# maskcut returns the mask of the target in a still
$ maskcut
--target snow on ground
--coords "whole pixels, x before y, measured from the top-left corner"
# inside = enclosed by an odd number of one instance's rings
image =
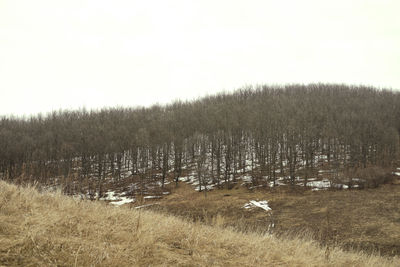
[[[213,189],[216,185],[214,184],[209,184],[206,186],[208,191]],[[200,186],[196,186],[195,189],[196,191],[200,191]],[[202,184],[201,189],[204,190],[204,185],[203,186]]]
[[[265,201],[259,201],[251,200],[251,201],[243,206],[243,208],[248,209],[255,208],[253,207],[258,207],[264,209],[265,211],[269,211],[272,210],[268,205],[268,201],[264,200]]]
[[[332,181],[327,180],[323,180],[321,181],[315,181],[307,182],[307,186],[314,187],[312,190],[313,191],[317,191],[322,189],[326,189],[332,187],[340,189],[348,189],[348,185],[342,184],[338,184],[330,182]],[[354,185],[353,187],[355,187]]]
[[[136,200],[125,197],[120,197],[120,201],[116,201],[116,202],[114,201],[109,203],[111,204],[119,206],[125,204],[130,203],[135,201]]]
[[[286,184],[282,182],[278,179],[275,181],[275,186],[282,186],[286,185]],[[269,182],[269,187],[274,187],[274,182],[272,181]]]
[[[107,194],[106,197],[100,198],[100,200],[103,200],[110,201],[110,205],[111,204],[119,206],[125,204],[130,203],[135,201],[135,199],[133,199],[126,197],[122,196],[118,196],[118,194],[113,191],[110,191],[105,194]]]
[[[171,182],[166,179],[165,178],[164,185],[167,185],[171,183]],[[160,187],[162,186],[162,181],[157,181],[156,184],[157,185]]]
[[[253,180],[251,175],[245,175],[238,178],[240,178],[245,183],[251,183],[252,181]]]
[[[160,203],[150,203],[152,204],[147,204],[135,207],[135,209],[138,209],[150,206],[155,205]]]
[[[128,170],[130,171],[122,172],[122,176],[125,178],[129,177],[133,175],[132,171]]]
[[[348,185],[342,184],[334,184],[333,186],[340,189],[348,189]]]
[[[198,178],[193,175],[188,175],[190,176],[180,177],[179,176],[178,180],[183,182],[192,183],[196,182],[197,179]]]
[[[245,172],[249,172],[253,170],[254,167],[254,169],[261,167],[259,166],[261,165],[255,162],[253,162],[253,167],[252,169],[252,161],[248,159],[245,162]]]
[[[307,179],[306,186],[311,187],[314,191],[318,190],[331,188],[344,189],[348,189],[347,181],[345,184],[340,184],[336,183],[325,177],[321,181],[321,176],[322,176],[336,172],[331,169],[320,169],[317,176]],[[236,178],[237,180],[241,181],[241,185],[247,185],[252,183],[254,179],[251,174],[251,167],[252,163],[250,159],[246,159],[245,164],[245,170],[240,169]],[[187,176],[181,177],[177,180],[191,184],[196,191],[200,191],[199,180],[197,174],[193,168],[187,168],[191,170],[190,171]],[[270,180],[268,176],[263,176],[257,180],[264,185],[268,185],[269,187],[273,187],[274,185],[273,181]],[[275,186],[285,186],[288,179],[288,177],[276,177]],[[207,179],[206,184],[207,190],[211,190],[218,185],[212,183],[211,179]],[[298,186],[303,186],[304,178],[296,176],[295,181]],[[254,169],[259,168],[260,165],[255,162],[253,162]],[[362,181],[362,179],[353,178],[348,181]],[[327,157],[323,155],[319,155],[318,158],[322,159],[326,159]],[[394,172],[393,174],[400,176],[400,172]],[[202,184],[200,189],[204,189],[205,186]],[[233,175],[231,174],[229,179],[233,179]],[[352,187],[357,187],[357,185],[353,185]],[[280,169],[275,171],[280,172]],[[253,185],[250,189],[255,187]],[[223,181],[222,179],[220,183]]]
[[[322,173],[320,174],[325,173],[331,173],[335,171],[333,170],[318,170],[318,173]]]
[[[156,199],[161,198],[161,196],[144,196],[144,199]]]
[[[328,180],[323,180],[321,181],[313,181],[307,182],[307,186],[313,187],[321,189],[323,188],[327,188],[331,187],[331,182]]]
[[[196,176],[192,173],[191,175],[177,178],[179,181],[188,183],[195,187],[194,189],[197,191],[201,191],[200,190],[199,180],[197,176]],[[206,188],[207,186],[207,190],[210,190],[214,188],[218,184],[213,184],[211,180],[211,178],[207,183]],[[204,188],[204,184],[202,184],[201,187],[202,191]],[[220,184],[224,182],[224,180],[220,180]]]
[[[116,193],[112,191],[108,191],[110,192],[107,192],[107,196],[106,197],[100,198],[100,200],[104,200],[115,201],[120,199],[120,197],[116,195]]]

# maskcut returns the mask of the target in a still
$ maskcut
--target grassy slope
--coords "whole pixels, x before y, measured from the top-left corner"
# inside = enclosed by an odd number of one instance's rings
[[[275,189],[261,188],[254,190],[248,190],[241,185],[232,190],[215,190],[208,192],[206,197],[201,193],[195,192],[191,186],[181,182],[178,188],[172,188],[172,194],[156,201],[160,204],[152,207],[151,209],[181,217],[190,218],[194,221],[200,220],[209,224],[216,224],[226,226],[231,226],[242,231],[265,232],[269,224],[274,223],[273,233],[278,234],[292,233],[296,235],[306,233],[323,244],[327,243],[336,244],[342,247],[362,250],[366,252],[377,251],[388,256],[400,255],[400,185],[388,184],[382,185],[378,188],[361,190],[334,190],[314,192],[300,188],[280,187]],[[268,200],[272,212],[267,213],[261,209],[247,210],[241,208],[248,200]]]
[[[53,265],[66,266],[87,266],[91,265],[106,266],[129,266],[158,265],[185,266],[258,266],[275,265],[310,266],[400,266],[400,259],[390,259],[358,253],[344,252],[338,249],[330,249],[328,259],[326,259],[326,249],[318,246],[315,242],[298,239],[278,239],[272,236],[238,233],[228,229],[187,222],[178,218],[135,209],[109,207],[102,203],[75,200],[58,194],[41,194],[31,188],[21,188],[0,181],[0,265],[49,266]]]

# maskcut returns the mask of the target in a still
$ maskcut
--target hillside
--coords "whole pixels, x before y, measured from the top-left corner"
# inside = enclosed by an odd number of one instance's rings
[[[238,185],[232,189],[222,189],[209,191],[206,196],[195,191],[190,184],[180,183],[178,188],[171,188],[171,194],[157,199],[144,198],[144,203],[133,202],[130,206],[147,205],[146,209],[182,217],[212,225],[217,224],[224,227],[231,227],[244,232],[270,233],[276,236],[299,235],[305,235],[323,245],[329,244],[346,249],[360,250],[366,253],[379,253],[386,256],[400,256],[400,208],[398,204],[400,200],[400,176],[393,175],[392,183],[381,185],[377,188],[360,190],[356,189],[346,190],[330,189],[317,191],[299,187],[281,186],[273,188],[266,187],[248,188]],[[267,202],[268,208],[259,204]]]
[[[85,110],[54,112],[45,116],[39,115],[26,119],[0,117],[0,179],[18,183],[29,183],[38,182],[46,186],[62,186],[63,192],[70,195],[81,194],[91,197],[103,198],[109,188],[126,192],[131,196],[145,194],[149,187],[165,192],[165,182],[170,181],[191,180],[200,191],[218,186],[229,188],[239,180],[245,181],[251,186],[266,186],[275,187],[280,185],[347,188],[356,187],[375,187],[383,182],[399,161],[400,103],[400,93],[361,86],[350,86],[334,84],[308,84],[310,85],[263,86],[243,88],[232,93],[224,93],[185,102],[176,102],[163,106],[156,105],[149,108],[119,108],[90,111]],[[359,177],[368,168],[376,168],[378,175],[370,177]]]
[[[399,266],[400,262],[398,258],[386,258],[358,253],[345,252],[336,248],[321,247],[312,241],[293,238],[279,239],[273,236],[251,233],[245,234],[214,226],[208,226],[197,223],[191,223],[175,217],[157,214],[149,211],[108,206],[104,203],[79,200],[64,196],[59,193],[40,193],[32,187],[23,188],[0,181],[0,265],[13,266],[139,266],[149,265],[190,266],[269,266],[273,265],[288,266]]]

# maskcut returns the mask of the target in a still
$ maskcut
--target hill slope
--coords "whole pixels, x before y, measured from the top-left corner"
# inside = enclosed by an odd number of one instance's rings
[[[231,230],[191,223],[177,218],[140,210],[107,206],[103,203],[76,200],[59,194],[41,193],[32,188],[22,188],[0,181],[0,265],[49,266],[129,266],[158,265],[181,266],[264,266],[270,265],[312,266],[399,266],[399,259],[390,259],[358,253],[351,253],[332,248],[328,251],[312,241],[296,239],[279,239],[273,236],[266,236],[238,233]]]

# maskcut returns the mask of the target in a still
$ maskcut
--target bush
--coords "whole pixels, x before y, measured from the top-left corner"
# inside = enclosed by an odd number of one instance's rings
[[[347,177],[351,178],[350,179],[348,185],[350,188],[355,186],[353,185],[358,185],[359,188],[375,188],[382,184],[388,183],[392,180],[392,176],[390,170],[381,167],[375,166],[374,167],[370,167],[357,169],[351,173],[353,174]],[[353,178],[356,177],[358,178]]]

